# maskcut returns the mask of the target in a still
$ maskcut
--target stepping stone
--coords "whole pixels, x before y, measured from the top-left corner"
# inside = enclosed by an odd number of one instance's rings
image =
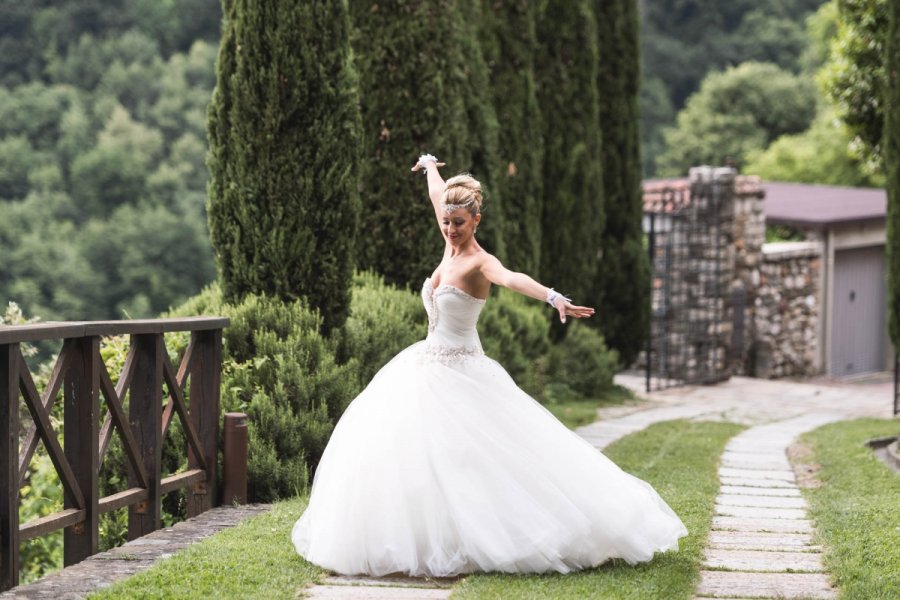
[[[792,508],[767,508],[723,505],[717,503],[715,506],[715,515],[750,518],[773,519],[803,519],[807,516],[805,510]]]
[[[718,549],[706,549],[705,554],[704,566],[735,571],[780,572],[824,572],[825,570],[819,553]]]
[[[742,477],[722,476],[720,473],[720,482],[724,485],[734,485],[772,488],[776,487],[781,488],[799,489],[797,485],[792,481],[785,481],[773,479],[765,479],[750,477]]]
[[[794,482],[796,478],[792,470],[774,470],[752,469],[739,469],[728,467],[719,467],[719,477],[730,477],[756,479],[776,480],[790,482]]]
[[[738,495],[761,496],[788,497],[795,497],[799,498],[803,496],[798,488],[793,488],[748,486],[726,485],[720,486],[720,495]]]
[[[318,585],[303,591],[307,598],[314,599],[343,600],[444,600],[450,597],[451,589],[436,589],[400,587],[349,585]]]
[[[736,457],[728,458],[723,457],[721,463],[721,467],[749,470],[786,470],[791,467],[785,460],[777,459],[762,460],[760,459],[734,458]]]
[[[700,571],[701,580],[696,592],[699,597],[732,598],[739,596],[758,598],[763,597],[772,598],[829,600],[837,597],[836,592],[831,586],[827,575],[816,573],[807,574],[791,573],[749,573],[718,571]]]
[[[807,505],[805,501],[802,497],[783,497],[759,495],[735,494],[730,494],[720,493],[715,503],[725,506],[763,507],[768,508],[782,508],[805,509]]]
[[[782,519],[737,517],[720,515],[714,517],[712,523],[713,529],[749,532],[798,533],[812,533],[814,529],[811,521],[806,519]]]
[[[431,588],[449,588],[460,579],[458,578],[422,578],[403,576],[371,577],[365,576],[355,576],[334,575],[324,578],[323,583],[327,585],[377,586],[398,587]]]
[[[808,534],[724,531],[710,531],[707,543],[709,548],[754,550],[761,551],[788,551],[801,552],[820,551],[820,546],[814,545],[812,536]]]

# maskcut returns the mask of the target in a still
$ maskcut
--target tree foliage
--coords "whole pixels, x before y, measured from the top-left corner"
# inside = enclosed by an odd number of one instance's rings
[[[725,2],[714,0],[655,0],[651,2],[641,2],[641,34],[642,90],[654,89],[654,94],[642,97],[642,114],[663,116],[671,110],[670,119],[660,122],[644,119],[641,142],[645,150],[645,170],[648,175],[655,174],[657,156],[665,147],[661,129],[673,124],[674,114],[684,108],[688,98],[698,90],[709,73],[726,69],[748,61],[773,62],[783,69],[796,73],[809,68],[808,57],[805,52],[807,37],[804,32],[804,20],[826,0],[736,0]]]
[[[440,259],[441,240],[423,176],[408,171],[420,152],[432,152],[447,164],[445,176],[468,170],[481,181],[485,192],[484,221],[478,237],[489,249],[502,251],[502,201],[494,182],[498,164],[496,149],[497,124],[491,103],[486,68],[477,43],[478,10],[467,18],[461,9],[473,3],[454,0],[414,3],[397,0],[376,3],[369,0],[351,0],[354,29],[353,45],[360,79],[360,93],[363,134],[360,185],[362,206],[361,229],[365,236],[359,250],[359,267],[377,271],[391,283],[418,286]]]
[[[839,118],[848,126],[854,138],[852,148],[859,157],[868,162],[870,171],[877,171],[881,165],[881,146],[884,136],[883,127],[885,119],[884,104],[886,73],[884,68],[885,44],[887,39],[889,0],[836,0],[839,13],[839,23],[837,35],[832,44],[830,59],[821,72],[820,79],[827,93],[837,108]]]
[[[209,224],[226,298],[234,301],[248,294],[265,294],[288,300],[304,298],[322,313],[326,330],[344,322],[349,306],[354,241],[359,211],[357,190],[359,122],[357,89],[349,42],[350,21],[346,5],[341,0],[299,5],[288,0],[275,3],[246,0],[232,3],[226,16],[217,69],[218,83],[209,109]]]
[[[481,42],[489,73],[490,89],[499,127],[498,138],[499,155],[502,171],[497,175],[496,186],[502,199],[506,226],[504,230],[507,266],[515,270],[536,273],[540,264],[543,181],[541,171],[543,148],[540,111],[537,101],[534,67],[537,44],[535,25],[535,3],[521,0],[484,0]]]
[[[900,351],[900,6],[895,2],[891,2],[888,11],[888,27],[885,48],[884,61],[886,77],[886,91],[884,137],[884,157],[887,180],[888,203],[887,218],[887,239],[885,252],[887,260],[889,331],[895,350]]]
[[[597,258],[603,226],[603,199],[602,144],[599,118],[597,32],[595,18],[587,0],[567,1],[545,0],[539,4],[537,33],[539,49],[535,63],[538,85],[537,97],[543,118],[544,158],[543,165],[544,199],[540,279],[580,302],[589,297],[597,270]]]
[[[600,261],[591,298],[599,307],[597,322],[608,345],[619,352],[624,364],[633,362],[649,334],[649,310],[650,274],[648,257],[643,247],[641,170],[638,123],[638,94],[639,78],[637,6],[635,0],[599,0],[594,3],[598,27],[599,64],[598,75],[599,115],[603,138],[602,159],[605,224],[601,240],[603,255]]]
[[[731,162],[742,166],[751,152],[761,150],[781,135],[798,133],[806,130],[814,118],[816,109],[816,96],[813,82],[804,76],[796,76],[774,65],[765,63],[745,63],[721,73],[712,74],[705,79],[699,91],[689,99],[684,110],[679,113],[676,127],[666,131],[667,151],[659,157],[658,168],[663,175],[684,175],[691,166]]]
[[[880,177],[867,174],[861,162],[849,149],[851,138],[845,127],[837,120],[832,111],[826,110],[819,114],[809,129],[798,134],[781,136],[761,152],[751,153],[743,170],[747,173],[759,176],[765,180],[861,187],[877,186],[883,183]]]

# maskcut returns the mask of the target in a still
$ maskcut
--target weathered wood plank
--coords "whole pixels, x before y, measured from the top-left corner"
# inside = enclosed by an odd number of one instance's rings
[[[26,325],[0,327],[0,345],[44,340],[117,335],[128,335],[172,332],[177,331],[205,331],[225,328],[229,322],[228,318],[207,316],[181,318],[83,322],[79,321],[55,322],[51,321]]]
[[[205,481],[207,472],[203,469],[191,469],[177,474],[166,477],[161,480],[161,493],[165,494],[190,485]]]
[[[161,523],[161,494],[160,490],[161,448],[160,432],[162,391],[162,354],[164,350],[161,334],[132,335],[132,345],[135,349],[135,367],[130,389],[130,423],[145,470],[148,486],[148,495],[146,500],[138,505],[129,507],[129,539],[135,539],[158,529]],[[129,485],[138,488],[140,483],[134,475],[130,473]]]
[[[64,412],[65,456],[83,496],[83,506],[77,506],[66,496],[64,505],[65,509],[82,508],[86,511],[83,523],[64,528],[64,565],[75,564],[98,551],[98,521],[99,513],[97,509],[99,464],[98,456],[99,414],[99,336],[81,338],[73,345],[71,365],[67,372],[64,387]]]
[[[42,395],[42,404],[46,412],[50,412],[63,381],[65,373],[68,367],[68,357],[72,341],[66,340],[55,363],[47,386]],[[37,447],[38,439],[37,424],[33,423],[26,435],[20,448],[19,463],[19,482],[20,488],[24,483],[30,461]]]
[[[20,542],[38,537],[62,528],[68,527],[83,522],[86,512],[84,509],[65,509],[65,510],[30,521],[20,526]]]
[[[60,478],[65,493],[73,508],[81,509],[85,508],[85,496],[78,482],[74,471],[68,461],[51,423],[49,414],[44,406],[22,355],[18,358],[20,367],[19,380],[20,390],[36,427],[39,436],[43,442],[56,471]],[[27,469],[27,463],[23,466]]]
[[[209,509],[217,504],[217,461],[213,457],[217,456],[220,410],[220,384],[222,353],[222,330],[196,331],[191,335],[194,339],[195,347],[189,371],[191,383],[190,402],[190,419],[198,434],[204,457],[211,457],[206,462],[206,482],[194,485],[192,490],[187,495],[187,511],[189,516],[195,516]],[[190,469],[201,468],[200,456],[189,448],[188,457],[188,465]]]
[[[18,494],[19,490],[18,455],[18,437],[19,433],[18,416],[19,397],[18,386],[19,361],[20,352],[18,344],[0,344],[0,591],[6,590],[18,584],[19,556]]]
[[[138,487],[134,487],[102,498],[98,501],[98,508],[101,513],[104,513],[147,500],[148,492],[146,488]]]

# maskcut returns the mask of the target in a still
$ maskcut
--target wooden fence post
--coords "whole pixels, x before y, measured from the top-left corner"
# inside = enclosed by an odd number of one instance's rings
[[[195,351],[190,373],[190,418],[198,434],[207,465],[206,482],[195,484],[187,495],[187,509],[189,518],[199,514],[218,504],[217,476],[220,390],[220,381],[222,357],[222,329],[193,331]],[[200,467],[193,452],[189,447],[188,460],[188,469]]]
[[[19,477],[18,446],[18,375],[19,371],[18,358],[19,353],[18,344],[2,344],[0,348],[0,592],[18,585],[19,555],[19,534],[18,511]]]
[[[135,349],[135,367],[130,389],[129,417],[133,433],[147,474],[148,496],[145,501],[129,507],[129,517],[128,538],[132,540],[157,530],[161,525],[161,433],[163,365],[162,361],[163,343],[162,334],[138,334],[132,336],[131,342]],[[129,479],[132,487],[140,484],[132,474]]]
[[[64,453],[84,497],[85,518],[84,522],[64,528],[64,562],[66,566],[80,562],[98,551],[98,503],[99,495],[98,482],[99,394],[99,335],[75,339],[73,358],[65,376],[64,391]],[[75,506],[67,493],[64,508],[81,508]]]

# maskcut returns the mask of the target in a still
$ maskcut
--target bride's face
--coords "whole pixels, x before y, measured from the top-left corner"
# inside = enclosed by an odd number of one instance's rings
[[[481,218],[481,214],[473,215],[463,208],[458,208],[449,213],[445,213],[441,222],[441,228],[445,238],[454,246],[458,246],[467,242],[474,234],[478,224]]]

